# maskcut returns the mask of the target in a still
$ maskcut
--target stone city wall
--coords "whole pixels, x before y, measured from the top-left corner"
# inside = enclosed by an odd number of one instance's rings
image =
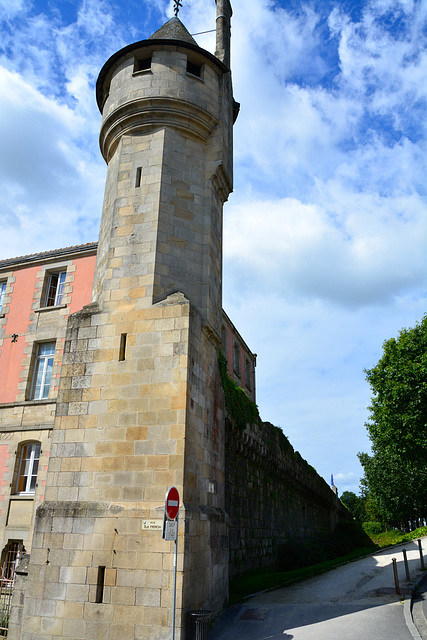
[[[229,518],[229,579],[253,569],[273,567],[277,564],[280,548],[291,537],[299,537],[317,533],[328,535],[333,532],[337,523],[347,518],[346,513],[336,495],[314,469],[295,452],[283,432],[269,423],[247,426],[245,430],[240,430],[228,419],[226,425],[226,508]]]

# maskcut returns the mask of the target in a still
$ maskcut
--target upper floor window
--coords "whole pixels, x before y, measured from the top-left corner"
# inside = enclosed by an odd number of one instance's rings
[[[34,399],[44,399],[48,397],[50,386],[54,359],[55,347],[55,342],[48,343],[42,343],[38,344],[34,371],[31,398]]]
[[[147,71],[151,70],[151,60],[152,60],[151,56],[150,56],[139,59],[135,58],[134,67],[134,73],[143,71]]]
[[[236,343],[234,343],[233,348],[233,369],[235,373],[239,378],[240,376],[240,346]]]
[[[228,355],[227,350],[228,352],[227,345],[227,330],[225,326],[223,326],[221,332],[221,337],[222,347],[224,354],[225,358],[228,359]]]
[[[22,444],[19,456],[19,463],[16,483],[15,488],[15,493],[20,494],[34,494],[35,492],[37,476],[39,464],[41,446],[39,442],[31,442]]]
[[[246,387],[250,390],[252,389],[251,380],[251,363],[248,357],[246,357],[245,360],[245,383]]]
[[[62,271],[56,272],[49,273],[44,305],[47,307],[50,306],[56,306],[62,304],[63,292],[65,283],[66,275],[66,271]]]
[[[6,289],[6,285],[7,285],[6,281],[2,281],[4,282],[0,282],[0,313],[2,313],[2,309],[3,307]]]

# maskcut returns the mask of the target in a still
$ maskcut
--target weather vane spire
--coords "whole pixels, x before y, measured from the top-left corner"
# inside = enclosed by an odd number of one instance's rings
[[[182,2],[179,0],[174,0],[174,11],[175,17],[178,17],[179,9],[182,6]]]

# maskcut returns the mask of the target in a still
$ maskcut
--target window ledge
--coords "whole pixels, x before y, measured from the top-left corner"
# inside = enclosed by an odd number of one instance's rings
[[[34,399],[30,400],[14,402],[0,403],[0,408],[4,409],[5,408],[9,408],[23,406],[21,407],[39,405],[56,404],[57,400],[55,399],[39,399],[33,400]]]
[[[45,312],[55,310],[62,309],[67,307],[67,304],[62,304],[60,305],[50,306],[44,307],[40,307],[36,309],[32,310],[36,313],[38,313]]]
[[[153,73],[151,69],[151,68],[147,69],[146,69],[135,71],[132,72],[132,76],[147,75],[152,75]]]
[[[16,494],[11,494],[10,497],[11,500],[19,500],[30,501],[34,501],[35,495],[35,493],[18,493]]]
[[[200,82],[204,83],[204,79],[201,77],[191,73],[191,72],[186,71],[186,75],[190,77],[200,81]]]

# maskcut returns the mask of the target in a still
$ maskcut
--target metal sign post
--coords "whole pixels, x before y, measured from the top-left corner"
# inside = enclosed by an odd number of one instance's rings
[[[172,610],[172,623],[171,640],[175,640],[176,596],[177,561],[178,522],[179,502],[179,495],[178,490],[174,487],[170,487],[166,494],[164,511],[163,530],[162,536],[165,540],[170,541],[174,540],[175,545],[174,554],[174,559],[173,568],[174,566],[173,583]]]
[[[178,525],[178,515],[176,521],[176,535],[174,543],[175,548],[174,553],[174,565],[173,586],[172,609],[172,623],[171,640],[175,640],[175,627],[176,605],[176,590],[177,568],[177,557]]]

